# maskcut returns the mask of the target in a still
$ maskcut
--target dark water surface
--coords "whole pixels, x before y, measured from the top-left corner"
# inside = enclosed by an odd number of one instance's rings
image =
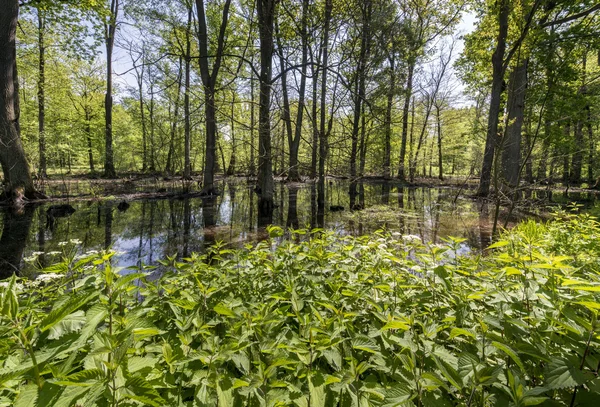
[[[102,201],[70,202],[76,212],[48,216],[49,204],[28,208],[19,215],[5,209],[0,212],[0,279],[17,271],[28,273],[35,269],[34,264],[44,267],[58,260],[61,254],[75,245],[79,252],[96,251],[111,247],[118,252],[115,258],[116,265],[123,267],[142,264],[156,264],[156,260],[175,255],[185,257],[194,252],[201,252],[216,241],[224,241],[236,246],[266,238],[267,234],[257,215],[257,197],[250,186],[239,182],[220,185],[221,195],[211,201],[198,198],[140,200],[119,206],[120,201]],[[389,184],[358,184],[352,201],[360,210],[350,211],[351,202],[348,182],[327,183],[325,210],[319,214],[316,187],[312,184],[292,185],[276,184],[276,202],[278,206],[273,214],[272,223],[283,227],[304,228],[322,227],[344,234],[361,235],[371,233],[383,227],[393,232],[418,236],[424,241],[439,242],[442,237],[455,236],[466,238],[465,247],[477,249],[490,244],[494,207],[466,198],[460,198],[454,203],[458,190],[450,188],[397,187]],[[344,210],[333,210],[332,206],[344,207]],[[501,217],[506,216],[506,210],[502,210]]]

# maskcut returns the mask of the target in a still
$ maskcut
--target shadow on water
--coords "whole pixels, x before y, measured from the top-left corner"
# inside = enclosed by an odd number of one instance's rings
[[[426,241],[438,242],[449,235],[465,237],[467,246],[478,249],[491,244],[493,208],[471,199],[459,199],[454,203],[456,190],[449,188],[411,188],[390,183],[355,183],[322,181],[310,184],[277,184],[275,194],[276,209],[270,214],[259,214],[257,196],[246,183],[222,183],[220,196],[207,198],[152,199],[121,203],[105,201],[71,203],[75,212],[66,211],[64,216],[56,216],[50,221],[47,213],[52,205],[29,207],[19,213],[4,209],[0,214],[0,279],[17,272],[28,273],[35,269],[31,262],[42,268],[59,260],[62,252],[76,244],[82,252],[99,251],[110,247],[115,250],[114,265],[121,267],[155,264],[157,260],[174,255],[186,257],[195,252],[204,252],[217,241],[227,242],[235,247],[265,239],[267,235],[265,227],[271,223],[288,228],[325,228],[341,234],[361,235],[370,234],[382,228],[405,235],[415,235]],[[591,196],[568,196],[571,200],[575,198],[590,200]],[[538,191],[538,200],[545,191]],[[564,200],[563,194],[553,194]]]

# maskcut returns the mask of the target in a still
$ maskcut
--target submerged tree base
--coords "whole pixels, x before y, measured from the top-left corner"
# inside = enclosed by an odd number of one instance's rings
[[[243,250],[229,250],[217,245],[209,253],[179,262],[172,258],[163,261],[160,273],[151,275],[142,266],[126,272],[111,267],[111,253],[66,259],[32,281],[14,278],[2,286],[2,360],[0,401],[5,405],[55,405],[143,405],[228,406],[236,405],[361,406],[433,405],[454,406],[538,405],[592,405],[599,398],[598,379],[597,313],[600,308],[600,224],[592,217],[561,214],[565,218],[545,224],[525,222],[506,234],[482,255],[475,253],[464,255],[463,239],[448,238],[445,245],[424,244],[416,237],[380,233],[358,239],[318,231],[295,231],[289,240],[279,241],[284,230],[270,227],[271,240]]]

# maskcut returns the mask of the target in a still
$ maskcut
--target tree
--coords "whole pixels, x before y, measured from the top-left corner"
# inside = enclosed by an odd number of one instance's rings
[[[34,199],[42,197],[34,187],[30,171],[21,140],[19,123],[20,112],[16,53],[16,33],[19,11],[19,0],[1,0],[0,9],[4,11],[0,15],[0,147],[0,163],[4,176],[4,189],[2,197],[13,204],[21,204],[24,199]]]
[[[273,209],[274,185],[272,166],[271,145],[271,123],[270,118],[272,75],[272,62],[274,47],[274,39],[273,35],[276,6],[279,0],[257,0],[258,25],[260,42],[259,109],[259,141],[258,172],[259,212],[263,218],[271,215]]]
[[[105,107],[105,149],[104,172],[104,176],[108,178],[116,178],[116,173],[114,165],[113,140],[113,81],[112,62],[119,9],[119,4],[120,0],[110,0],[110,7],[108,15],[104,17],[103,23],[104,25],[104,38],[106,50],[106,84]]]
[[[204,99],[206,134],[205,159],[203,178],[203,194],[207,195],[211,195],[215,193],[214,186],[214,178],[216,167],[216,149],[217,145],[216,136],[216,117],[215,96],[217,80],[223,57],[223,52],[225,44],[225,36],[229,15],[229,11],[231,0],[225,0],[223,8],[219,31],[217,39],[217,48],[214,53],[214,61],[211,70],[209,66],[209,58],[213,57],[209,53],[209,46],[208,27],[205,9],[205,0],[196,0],[198,24],[199,54],[199,60],[200,74],[203,85],[204,95]]]

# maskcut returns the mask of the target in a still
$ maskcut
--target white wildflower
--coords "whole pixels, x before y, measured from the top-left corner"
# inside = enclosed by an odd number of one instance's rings
[[[83,243],[78,239],[70,239],[70,241],[68,241],[72,244],[77,245],[79,245]]]
[[[404,235],[402,236],[404,240],[409,241],[413,241],[420,242],[421,240],[421,239],[419,236],[415,235],[408,234],[410,235]]]
[[[41,274],[37,276],[37,280],[44,282],[46,282],[59,278],[63,277],[62,276],[61,274],[53,273],[48,273],[46,274]]]
[[[69,244],[69,242],[65,241],[61,242],[60,243],[59,241],[58,246],[65,246]]]

